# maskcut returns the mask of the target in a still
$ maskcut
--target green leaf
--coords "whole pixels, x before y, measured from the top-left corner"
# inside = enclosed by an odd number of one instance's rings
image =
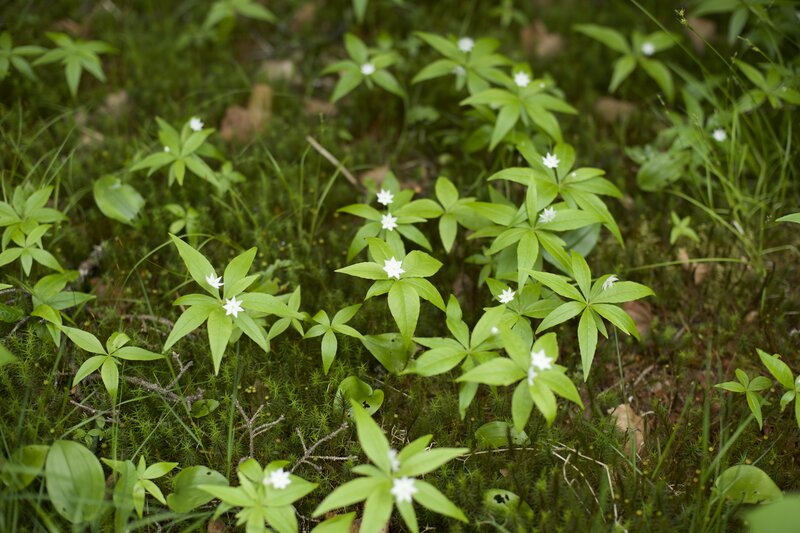
[[[557,406],[555,397],[549,388],[540,382],[535,380],[533,384],[528,389],[531,397],[538,410],[542,413],[547,422],[548,426],[551,426],[557,414]]]
[[[430,472],[438,468],[451,460],[468,452],[469,448],[437,448],[423,451],[422,451],[403,461],[397,475],[403,476],[416,477]]]
[[[337,273],[341,273],[365,279],[376,280],[383,280],[387,279],[387,275],[382,266],[373,262],[362,262],[335,270]]]
[[[103,214],[108,217],[126,224],[131,224],[145,203],[144,199],[131,185],[123,184],[119,178],[112,176],[106,176],[97,180],[93,186],[93,195],[98,207]]]
[[[311,533],[351,533],[352,529],[351,526],[356,516],[356,512],[351,512],[349,513],[336,515],[322,522],[312,529]]]
[[[106,351],[98,339],[93,334],[73,327],[63,326],[61,329],[73,343],[85,351],[97,354],[106,354]]]
[[[778,222],[790,222],[798,224],[800,224],[800,213],[794,213],[792,214],[786,215],[781,217],[776,220]]]
[[[620,281],[615,283],[607,289],[600,292],[599,296],[592,298],[592,303],[622,303],[640,299],[649,296],[654,296],[654,292],[650,288],[635,282]]]
[[[630,48],[625,38],[618,32],[610,28],[592,24],[579,24],[573,26],[575,30],[603,43],[608,47],[623,54],[630,54]]]
[[[105,387],[111,397],[113,403],[116,401],[119,378],[119,370],[113,358],[107,357],[101,368],[101,377]]]
[[[522,381],[516,387],[512,397],[512,417],[514,424],[514,429],[519,432],[522,432],[529,419],[533,406],[533,400],[530,394],[527,381]]]
[[[527,375],[525,370],[519,367],[515,362],[510,359],[498,357],[480,365],[470,370],[455,380],[461,382],[461,381],[476,382],[491,385],[509,385],[518,381]]]
[[[389,490],[377,490],[368,496],[365,505],[361,525],[359,529],[359,533],[369,533],[383,531],[388,522],[392,512],[394,500]]]
[[[715,479],[714,486],[720,497],[737,503],[752,504],[780,499],[782,495],[781,491],[768,475],[758,467],[751,465],[736,465],[725,470]]]
[[[334,331],[330,330],[323,335],[321,343],[321,351],[324,373],[327,374],[335,358],[338,344]]]
[[[640,63],[645,71],[659,86],[665,94],[667,99],[671,101],[674,97],[674,86],[671,74],[669,70],[661,61],[649,59],[640,58]]]
[[[630,55],[625,55],[615,61],[611,80],[608,88],[609,92],[615,92],[619,85],[628,78],[635,68],[636,64],[636,60],[634,56]]]
[[[757,352],[762,362],[779,383],[785,388],[790,390],[794,390],[794,379],[791,371],[788,366],[777,356],[768,354],[757,348]]]
[[[537,333],[564,322],[578,315],[586,308],[586,304],[576,301],[573,301],[562,304],[548,314],[541,322],[537,329]]]
[[[591,309],[587,308],[583,312],[580,319],[577,332],[578,335],[584,381],[587,381],[595,353],[597,342],[597,335],[598,331],[591,313]]]
[[[165,352],[171,348],[176,342],[196,329],[207,320],[211,312],[219,307],[216,303],[213,305],[205,304],[193,305],[186,310],[177,320],[164,345],[163,350]]]
[[[353,416],[356,423],[358,436],[362,449],[372,462],[382,470],[386,472],[390,472],[389,448],[389,444],[383,432],[377,424],[358,402],[351,400],[351,404],[353,411]]]
[[[327,496],[314,511],[312,516],[316,517],[335,509],[345,507],[364,500],[371,494],[380,490],[384,490],[388,491],[389,480],[385,478],[370,477],[356,479],[348,482],[340,486]]]
[[[469,521],[462,511],[437,489],[433,485],[421,480],[415,480],[415,487],[419,490],[413,497],[416,502],[429,509],[443,515],[468,523]]]
[[[173,483],[174,489],[172,493],[168,495],[166,499],[168,507],[173,511],[179,513],[186,513],[211,501],[214,497],[205,490],[200,489],[200,485],[211,486],[209,485],[228,486],[228,480],[218,472],[203,466],[193,466],[185,469],[175,476]]]
[[[212,274],[216,271],[204,255],[182,240],[171,233],[170,238],[177,248],[181,257],[184,262],[191,277],[204,289],[209,290],[209,286],[205,280],[206,276]],[[211,293],[216,294],[216,291]]]
[[[390,311],[398,326],[399,331],[404,338],[411,339],[416,328],[420,307],[419,296],[413,286],[401,280],[394,283],[388,293],[388,303]]]
[[[215,375],[218,374],[223,356],[231,336],[233,328],[233,324],[231,320],[220,307],[212,311],[208,316],[208,336],[214,368]]]
[[[555,370],[542,372],[537,375],[536,380],[544,384],[558,395],[582,407],[583,405],[581,398],[574,384],[565,374],[560,371]]]
[[[0,468],[0,480],[5,487],[7,487],[12,491],[18,491],[23,489],[29,485],[34,479],[40,475],[44,466],[49,447],[45,445],[28,445],[17,449],[5,461]]]
[[[490,150],[493,150],[516,124],[519,120],[521,111],[521,106],[519,102],[511,102],[502,106],[498,114],[497,119],[492,134],[490,142]]]
[[[45,473],[46,487],[51,504],[60,515],[72,524],[81,524],[92,520],[100,511],[104,503],[105,487],[105,478],[100,462],[88,449],[74,441],[56,440],[51,446],[46,458]]]
[[[496,420],[485,424],[475,431],[475,438],[480,444],[481,448],[495,449],[510,445],[509,443],[520,446],[523,446],[531,442],[528,436],[523,430],[518,430],[513,426],[504,421]],[[533,405],[528,392],[526,389],[523,393],[528,397],[530,405]]]

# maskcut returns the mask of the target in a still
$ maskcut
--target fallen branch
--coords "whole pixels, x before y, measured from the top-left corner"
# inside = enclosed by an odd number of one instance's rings
[[[281,415],[278,419],[258,426],[255,425],[257,418],[265,406],[265,404],[262,404],[251,417],[248,417],[238,400],[237,399],[235,404],[240,414],[244,420],[244,424],[238,427],[237,429],[247,429],[249,436],[249,457],[255,457],[255,448],[254,444],[255,438],[266,432],[269,429],[275,426],[284,420],[285,416]]]
[[[348,427],[348,423],[345,421],[335,430],[326,436],[314,443],[311,447],[307,447],[299,428],[296,428],[296,432],[299,438],[304,451],[304,454],[291,469],[290,472],[292,473],[303,463],[309,464],[319,472],[321,472],[321,467],[310,461],[314,460],[327,461],[345,461],[358,458],[354,456],[323,456],[313,455],[316,448],[323,443],[332,439],[341,432]]]
[[[359,189],[363,189],[360,185],[358,181],[341,162],[321,145],[311,136],[306,136],[306,141],[324,158],[336,167],[352,185]]]

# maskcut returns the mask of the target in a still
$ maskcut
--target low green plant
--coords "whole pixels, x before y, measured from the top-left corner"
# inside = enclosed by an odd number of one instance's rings
[[[467,448],[427,448],[433,435],[423,436],[413,441],[400,451],[392,449],[382,430],[367,412],[356,402],[352,402],[353,417],[356,423],[359,441],[362,449],[372,463],[359,465],[352,468],[352,472],[361,476],[338,487],[323,500],[312,514],[318,516],[330,511],[364,501],[364,510],[359,529],[360,533],[370,533],[384,528],[396,506],[406,526],[414,533],[420,531],[413,505],[414,501],[435,512],[465,522],[469,522],[463,512],[435,487],[417,477],[431,472],[446,463],[468,452]]]
[[[84,70],[88,72],[102,83],[106,80],[99,54],[113,53],[115,49],[103,41],[87,41],[79,39],[75,40],[63,33],[48,32],[47,36],[56,44],[58,48],[46,51],[34,61],[33,65],[39,65],[57,62],[63,64],[68,87],[73,98],[77,96],[82,74]]]
[[[289,310],[285,304],[272,295],[261,292],[247,290],[260,276],[247,274],[256,255],[256,248],[252,248],[240,254],[230,261],[225,269],[222,277],[216,276],[216,270],[204,255],[174,235],[170,238],[176,247],[191,277],[207,294],[187,294],[176,299],[172,305],[188,307],[176,322],[165,343],[163,350],[167,351],[177,342],[203,324],[207,324],[208,339],[215,373],[218,373],[224,353],[229,342],[243,333],[265,351],[269,351],[269,336],[258,322],[266,315],[288,316]]]
[[[203,124],[197,119],[193,119],[185,123],[179,133],[172,125],[160,118],[156,117],[159,128],[158,136],[163,145],[163,150],[149,155],[129,168],[131,172],[147,169],[149,175],[168,165],[168,183],[170,187],[175,181],[182,187],[187,170],[218,188],[220,184],[215,173],[200,156],[208,154],[203,149],[204,144],[209,136],[215,131],[211,128],[203,128]]]
[[[670,102],[674,96],[674,83],[670,71],[662,61],[650,58],[656,53],[669,49],[675,45],[677,37],[667,32],[657,31],[646,35],[634,30],[631,35],[630,42],[619,32],[611,28],[590,24],[581,24],[574,26],[575,30],[596,40],[615,51],[624,54],[615,61],[611,80],[609,86],[609,91],[613,93],[633,72],[638,65],[652,79],[657,83]]]
[[[84,351],[95,354],[83,362],[74,377],[72,386],[75,387],[90,375],[99,369],[102,381],[107,391],[111,397],[112,403],[116,402],[119,384],[119,368],[120,360],[137,361],[150,361],[162,359],[163,355],[141,348],[127,345],[131,340],[125,333],[115,332],[107,340],[105,346],[91,333],[80,329],[62,325],[61,331],[76,345]]]
[[[608,332],[603,320],[607,320],[624,333],[640,338],[636,325],[631,317],[619,304],[640,299],[654,294],[651,289],[638,283],[627,281],[618,281],[617,275],[603,275],[592,283],[591,271],[584,258],[574,250],[571,254],[571,274],[578,288],[568,283],[562,276],[546,272],[531,272],[531,276],[558,295],[568,300],[553,310],[542,320],[537,329],[538,333],[580,315],[577,331],[584,379],[588,380],[597,345],[598,331],[607,338]]]
[[[424,252],[414,250],[405,255],[399,254],[385,242],[376,238],[367,238],[369,253],[372,260],[337,269],[338,273],[375,281],[367,292],[365,299],[387,294],[389,310],[397,325],[400,333],[406,342],[410,343],[417,325],[420,308],[420,299],[424,299],[444,312],[444,303],[437,289],[427,278],[432,276],[441,268],[442,263]]]
[[[276,16],[268,9],[261,4],[254,0],[216,0],[209,9],[203,24],[204,30],[211,30],[218,26],[224,22],[231,26],[236,17],[240,16],[257,20],[274,23],[277,22]]]
[[[130,460],[115,460],[103,458],[103,462],[119,475],[114,490],[114,503],[117,508],[118,520],[124,526],[129,516],[125,516],[125,509],[135,509],[138,516],[143,517],[146,495],[149,494],[163,505],[167,504],[161,489],[152,481],[165,476],[178,466],[178,462],[158,462],[147,466],[144,456],[140,456],[136,465]]]
[[[272,461],[264,468],[254,459],[250,458],[240,464],[238,470],[239,486],[235,487],[216,485],[200,485],[200,489],[223,501],[216,513],[217,517],[233,508],[242,508],[236,513],[238,525],[245,525],[247,532],[256,533],[275,530],[279,533],[296,533],[299,529],[295,510],[292,504],[314,490],[318,486],[283,469],[289,461]]]
[[[370,90],[376,85],[391,93],[396,95],[405,100],[407,96],[405,91],[395,77],[388,69],[398,61],[398,56],[394,51],[370,50],[362,40],[353,34],[347,33],[344,38],[345,47],[351,59],[339,61],[327,66],[323,71],[323,75],[338,73],[339,79],[331,96],[331,102],[336,102],[363,84]]]
[[[304,338],[312,338],[321,336],[321,353],[324,373],[327,374],[336,356],[338,347],[338,342],[336,336],[337,333],[360,339],[364,337],[357,330],[346,324],[355,316],[362,304],[356,304],[344,308],[338,311],[331,320],[325,311],[321,310],[311,318],[317,324],[309,328],[305,334]]]
[[[45,49],[41,47],[32,45],[26,45],[14,47],[12,37],[8,31],[0,33],[0,81],[6,78],[12,66],[20,73],[32,80],[37,78],[27,58],[39,55],[43,53]]]

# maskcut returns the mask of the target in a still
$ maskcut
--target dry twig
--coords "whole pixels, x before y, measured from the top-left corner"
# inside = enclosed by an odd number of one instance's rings
[[[255,457],[255,448],[254,444],[255,438],[266,432],[269,429],[275,426],[284,420],[285,416],[281,415],[278,419],[258,426],[256,426],[256,420],[259,415],[265,406],[265,404],[262,404],[251,417],[248,417],[243,408],[237,399],[235,404],[240,414],[244,420],[244,424],[238,427],[237,429],[246,429],[249,434],[249,457]]]
[[[299,428],[296,428],[296,432],[299,438],[304,451],[304,454],[290,470],[293,473],[300,465],[304,463],[308,464],[314,468],[321,473],[321,468],[316,464],[312,462],[313,460],[330,461],[345,461],[357,458],[353,456],[323,456],[313,455],[317,447],[323,443],[332,439],[337,435],[348,427],[348,423],[345,421],[335,430],[326,436],[322,438],[309,447],[306,444]]]

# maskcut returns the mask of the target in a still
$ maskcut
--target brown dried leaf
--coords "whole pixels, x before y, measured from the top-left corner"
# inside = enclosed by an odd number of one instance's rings
[[[366,184],[370,182],[374,183],[377,187],[381,185],[385,177],[389,172],[390,170],[388,165],[381,165],[361,174],[358,176],[359,180],[362,184]]]
[[[305,101],[305,110],[308,115],[317,115],[321,114],[325,116],[334,116],[337,114],[337,110],[336,106],[328,101],[314,98],[307,98]]]
[[[234,140],[241,142],[246,142],[251,140],[261,132],[266,124],[270,120],[272,113],[272,105],[273,91],[267,84],[257,84],[253,86],[247,109],[240,106],[228,106],[220,127],[220,136],[227,142]]]
[[[635,104],[626,101],[604,96],[597,99],[594,106],[595,111],[598,116],[607,122],[611,123],[627,119],[636,109]]]
[[[688,21],[691,28],[687,28],[686,31],[695,50],[699,53],[705,52],[705,42],[714,42],[716,39],[716,23],[709,19],[694,17],[689,17]]]
[[[564,41],[561,35],[554,32],[550,32],[544,23],[540,20],[535,20],[529,25],[520,29],[520,39],[525,50],[530,54],[534,54],[540,58],[552,58],[561,54],[564,49]]]
[[[632,449],[632,445],[635,441],[635,447],[637,454],[644,445],[644,419],[636,413],[632,407],[628,404],[621,404],[616,407],[607,411],[615,422],[616,428],[625,434],[624,446],[626,455],[630,456]]]
[[[302,78],[293,61],[289,59],[283,59],[281,60],[275,59],[262,62],[259,71],[264,74],[269,81],[274,82],[285,82],[298,84],[302,82]]]
[[[713,269],[714,265],[707,263],[700,263],[695,266],[693,274],[693,280],[695,285],[699,285],[703,282],[706,277]]]
[[[316,2],[309,1],[300,6],[294,13],[289,23],[289,28],[294,32],[298,32],[315,21],[318,6]]]
[[[649,303],[645,301],[634,300],[636,301],[624,302],[623,308],[633,319],[640,337],[644,338],[650,331],[653,318],[651,307]]]
[[[231,531],[225,524],[222,520],[217,519],[215,520],[210,520],[207,525],[207,533],[226,533]]]
[[[100,110],[102,114],[113,118],[117,118],[125,114],[127,114],[130,108],[130,103],[128,93],[124,90],[121,90],[107,94],[104,103],[101,107]]]
[[[684,270],[690,270],[691,268],[690,258],[685,248],[682,247],[678,249],[677,256],[678,261],[680,261]]]

